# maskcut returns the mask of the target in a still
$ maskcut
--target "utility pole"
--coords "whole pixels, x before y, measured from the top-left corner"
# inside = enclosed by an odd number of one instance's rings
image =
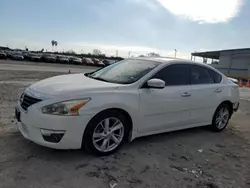
[[[176,48],[175,50],[175,56],[174,56],[176,59],[177,52]]]

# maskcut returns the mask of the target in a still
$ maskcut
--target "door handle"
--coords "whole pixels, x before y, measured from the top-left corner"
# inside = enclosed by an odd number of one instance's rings
[[[189,92],[185,92],[180,95],[183,97],[187,97],[191,96],[191,93]]]
[[[222,89],[220,88],[218,88],[213,91],[217,93],[223,92],[222,91]]]

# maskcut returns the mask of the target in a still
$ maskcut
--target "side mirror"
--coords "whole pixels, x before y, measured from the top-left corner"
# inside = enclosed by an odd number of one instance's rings
[[[147,81],[147,84],[148,88],[152,88],[161,89],[165,88],[165,81],[164,81],[160,79],[154,79],[156,78],[152,79],[151,79]]]

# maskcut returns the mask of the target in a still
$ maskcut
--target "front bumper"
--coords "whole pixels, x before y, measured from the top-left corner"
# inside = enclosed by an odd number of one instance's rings
[[[33,106],[29,107],[27,112],[23,111],[23,110],[18,103],[16,110],[16,117],[19,122],[18,124],[18,128],[23,136],[27,139],[36,143],[43,146],[56,149],[80,149],[82,145],[82,140],[84,131],[88,123],[92,117],[91,115],[77,116],[65,116],[47,115],[43,114],[40,110],[33,107]],[[58,143],[55,143],[50,140],[46,139],[42,134],[42,130],[48,130],[48,132],[62,132],[64,133],[62,137]]]

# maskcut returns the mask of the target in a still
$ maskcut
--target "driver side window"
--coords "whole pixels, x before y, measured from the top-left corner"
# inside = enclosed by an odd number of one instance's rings
[[[173,65],[169,65],[162,69],[151,78],[155,78],[160,79],[164,81],[165,81],[165,85],[168,86],[175,86],[188,85],[190,84],[189,77],[189,66],[185,64],[175,64]]]

